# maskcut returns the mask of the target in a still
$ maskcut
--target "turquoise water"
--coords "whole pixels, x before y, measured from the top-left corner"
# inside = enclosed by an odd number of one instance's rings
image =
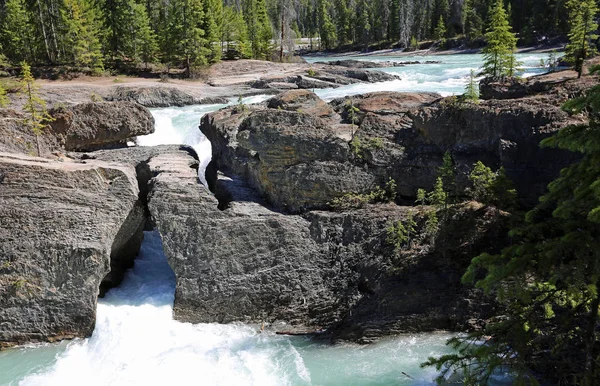
[[[305,58],[309,63],[350,59],[372,61],[389,61],[400,62],[417,61],[421,62],[430,61],[441,61],[441,64],[423,64],[407,65],[402,67],[377,69],[400,76],[400,80],[371,84],[356,84],[333,89],[314,90],[323,99],[329,100],[346,95],[353,95],[377,91],[412,91],[437,92],[445,96],[463,93],[471,70],[475,70],[478,74],[483,64],[483,56],[479,54],[458,54],[456,55],[402,56],[352,56],[320,58],[316,57]],[[522,62],[520,76],[525,77],[543,73],[548,71],[540,66],[540,60],[547,58],[548,54],[533,53],[535,54],[517,54],[517,61]]]
[[[99,302],[96,326],[93,337],[55,344],[33,345],[0,352],[0,385],[74,385],[122,386],[137,385],[206,385],[347,386],[434,385],[434,369],[420,369],[419,364],[429,357],[449,352],[444,343],[451,335],[444,333],[408,335],[394,337],[369,346],[319,344],[303,338],[256,333],[259,326],[203,324],[195,325],[180,323],[171,319],[175,279],[162,251],[161,239],[157,233],[151,232],[146,235],[138,260],[120,287],[112,290]],[[445,95],[462,93],[470,70],[481,67],[481,55],[452,55],[420,57],[359,57],[355,59],[406,61],[442,60],[443,64],[413,65],[385,70],[403,77],[398,81],[347,86],[335,89],[316,90],[317,94],[326,99],[374,91],[434,91]],[[136,139],[139,145],[186,144],[195,148],[204,168],[210,159],[210,144],[198,129],[200,118],[207,113],[238,102],[232,99],[228,104],[151,109],[156,121],[156,133]],[[519,55],[527,76],[543,72],[538,66],[543,54]],[[263,95],[244,99],[244,103],[256,103],[269,98]],[[501,374],[496,384],[511,384]]]
[[[419,365],[426,357],[447,352],[444,342],[450,335],[442,333],[399,336],[370,346],[342,345],[331,346],[312,342],[305,338],[280,336],[268,333],[258,333],[259,327],[240,324],[225,325],[180,323],[172,319],[172,304],[174,296],[175,278],[163,254],[160,236],[155,232],[146,232],[140,255],[133,269],[128,272],[121,287],[112,290],[99,302],[96,327],[92,337],[67,343],[9,350],[0,354],[0,385],[52,385],[90,385],[94,386],[123,385],[252,385],[260,386],[307,385],[354,385],[359,386],[392,385],[432,385],[435,374],[432,369],[420,369]]]

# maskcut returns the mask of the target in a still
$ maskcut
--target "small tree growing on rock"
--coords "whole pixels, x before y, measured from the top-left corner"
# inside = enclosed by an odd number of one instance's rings
[[[46,107],[46,103],[39,97],[38,88],[31,73],[31,68],[26,62],[22,62],[22,72],[20,81],[22,86],[21,93],[25,96],[26,100],[23,110],[27,115],[23,123],[32,130],[36,137],[37,156],[41,156],[41,151],[39,137],[48,123],[54,120],[49,114]]]
[[[470,70],[469,80],[465,88],[464,98],[469,101],[474,101],[472,102],[478,103],[479,101],[479,90],[478,85],[475,79],[476,75],[474,70]]]

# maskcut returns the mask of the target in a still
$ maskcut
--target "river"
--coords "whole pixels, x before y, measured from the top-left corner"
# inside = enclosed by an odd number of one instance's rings
[[[195,385],[318,386],[433,385],[436,374],[433,369],[421,369],[418,365],[429,357],[449,352],[444,343],[451,336],[447,332],[396,336],[368,346],[346,344],[328,345],[300,337],[289,337],[257,332],[258,327],[239,324],[221,325],[180,323],[172,319],[175,279],[163,253],[160,237],[156,232],[147,232],[138,258],[133,269],[128,272],[121,286],[113,289],[98,303],[96,327],[92,337],[54,344],[30,345],[0,352],[0,385],[94,385],[103,386],[148,385]],[[316,90],[317,94],[327,100],[343,96],[375,91],[434,91],[446,95],[462,93],[470,70],[481,67],[481,55],[445,55],[432,57],[358,57],[354,59],[406,61],[442,60],[442,64],[426,64],[384,69],[401,76],[402,80],[372,84],[351,85],[335,89]],[[202,115],[227,105],[205,105],[152,110],[156,123],[156,134],[138,138],[138,144],[148,146],[173,143],[184,143],[195,147],[204,166],[210,161],[210,145],[197,128]],[[518,59],[523,63],[524,77],[543,72],[537,65],[546,54],[521,54]],[[265,100],[268,96],[256,96],[244,99],[244,103],[255,103]],[[504,376],[498,375],[497,384],[509,383]],[[324,58],[312,58],[308,61],[318,61]]]

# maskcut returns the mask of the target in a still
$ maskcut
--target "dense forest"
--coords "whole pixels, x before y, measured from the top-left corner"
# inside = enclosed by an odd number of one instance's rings
[[[276,59],[292,49],[297,38],[309,38],[313,49],[332,49],[340,47],[366,48],[370,45],[414,47],[418,42],[428,40],[442,41],[458,36],[465,37],[461,42],[482,43],[493,0],[170,0],[0,0],[0,59],[14,64],[24,61],[36,65],[74,65],[100,72],[106,68],[121,68],[125,66],[147,66],[151,63],[190,68],[218,61],[222,56],[243,58]],[[519,44],[532,44],[564,38],[568,31],[568,0],[511,0],[505,3],[511,26],[519,38]]]

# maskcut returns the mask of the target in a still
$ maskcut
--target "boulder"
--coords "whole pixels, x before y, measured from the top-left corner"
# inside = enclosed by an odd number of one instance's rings
[[[350,192],[367,193],[383,185],[391,178],[396,180],[398,197],[414,199],[418,189],[432,190],[445,151],[450,151],[458,169],[457,186],[461,191],[468,186],[468,176],[474,163],[481,161],[497,171],[502,165],[515,183],[523,204],[533,204],[561,169],[577,158],[569,152],[539,147],[539,142],[569,124],[578,122],[556,106],[539,97],[499,101],[483,101],[478,104],[465,102],[453,97],[443,98],[431,93],[374,93],[334,100],[330,104],[337,115],[325,110],[312,93],[293,91],[281,95],[262,106],[242,112],[230,109],[207,115],[203,121],[201,129],[213,145],[213,158],[209,170],[214,181],[216,169],[243,178],[277,208],[295,213],[313,209],[324,209],[336,198]]]
[[[190,156],[179,152],[151,158],[149,165],[154,175],[149,200],[149,208],[155,223],[162,236],[165,253],[177,277],[174,311],[176,320],[193,323],[226,323],[240,321],[246,323],[264,324],[267,330],[288,333],[304,333],[327,330],[335,339],[366,341],[394,332],[439,329],[462,329],[485,318],[489,308],[477,306],[486,302],[479,292],[460,285],[460,274],[469,260],[443,257],[441,249],[400,258],[386,240],[386,229],[393,222],[404,218],[415,209],[393,205],[375,205],[362,210],[341,213],[314,211],[301,215],[288,215],[272,210],[255,191],[242,180],[221,175],[216,182],[222,197],[215,197],[199,183],[195,171],[189,168],[196,161]],[[496,222],[488,222],[491,228],[462,225],[455,227],[470,234],[454,234],[455,245],[481,245],[476,243],[468,244],[465,240],[478,240],[486,234],[481,229],[504,229]],[[365,314],[373,305],[376,301],[381,307],[369,317]],[[363,335],[364,324],[376,326]],[[395,304],[387,313],[380,311],[391,303]],[[218,200],[227,195],[226,206]],[[424,246],[414,250],[428,251]],[[430,267],[419,271],[416,267]],[[359,318],[351,318],[357,311]],[[395,290],[388,289],[392,282]]]
[[[136,103],[130,102],[91,102],[63,108],[54,109],[50,111],[55,120],[50,123],[51,132],[67,151],[83,151],[109,147],[126,146],[126,142],[137,136],[149,134],[154,132],[154,118],[146,108]]]
[[[118,86],[113,89],[110,94],[104,98],[109,101],[123,101],[134,102],[150,108],[163,107],[192,105],[201,103],[200,99],[192,95],[174,87],[166,87],[156,86],[152,87],[122,86]]]
[[[139,190],[134,168],[97,161],[76,162],[70,161],[53,161],[21,155],[0,153],[0,347],[31,342],[54,341],[67,338],[90,336],[94,328],[97,300],[103,279],[108,280],[104,287],[117,284],[125,269],[131,266],[140,244],[145,220],[143,205],[138,198]]]
[[[268,100],[267,108],[276,109],[289,111],[293,111],[305,113],[309,115],[321,118],[333,118],[336,114],[332,107],[317,96],[314,93],[307,90],[298,90],[284,93],[276,96]]]

